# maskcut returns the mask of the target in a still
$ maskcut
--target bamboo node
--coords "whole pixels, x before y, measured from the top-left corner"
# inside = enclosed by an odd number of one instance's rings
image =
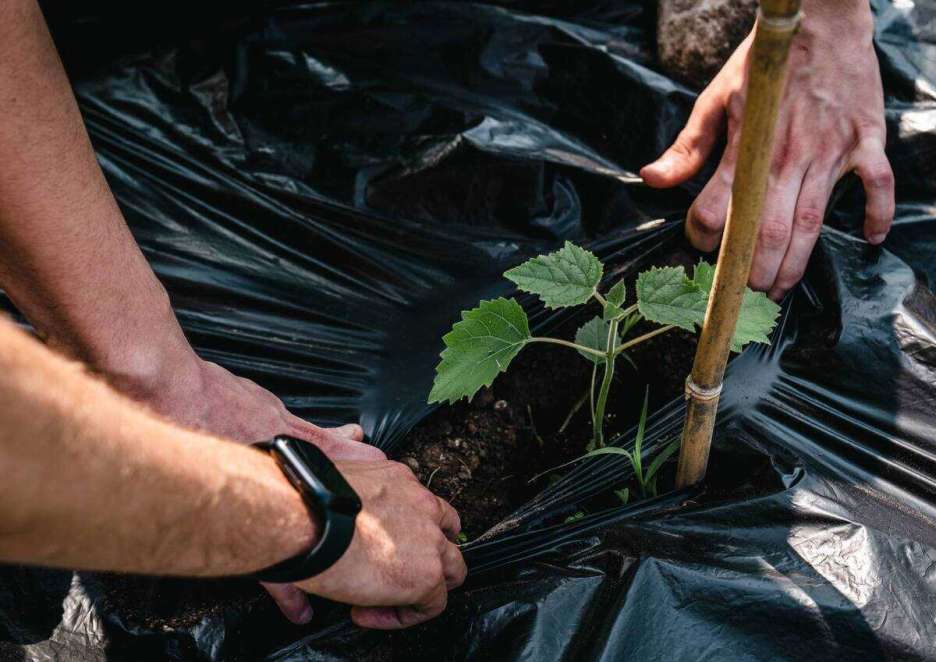
[[[768,16],[763,13],[762,9],[758,9],[758,23],[765,29],[776,32],[786,32],[795,31],[798,27],[803,15],[802,10],[798,10],[795,14],[787,16]]]
[[[693,399],[699,401],[703,401],[718,400],[722,391],[722,383],[713,388],[705,388],[698,385],[693,381],[691,375],[686,378],[685,388],[686,398]]]

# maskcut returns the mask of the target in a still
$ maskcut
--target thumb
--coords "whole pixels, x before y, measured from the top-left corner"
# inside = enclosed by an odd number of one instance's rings
[[[725,116],[724,106],[715,95],[706,90],[698,98],[686,125],[666,152],[655,161],[643,167],[639,173],[647,184],[654,188],[668,188],[682,183],[697,173],[704,164],[715,143],[723,124]]]

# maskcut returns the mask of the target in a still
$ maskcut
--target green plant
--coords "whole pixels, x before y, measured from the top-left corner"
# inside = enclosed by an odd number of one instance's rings
[[[592,425],[592,439],[587,450],[596,451],[605,448],[604,424],[606,407],[616,361],[625,352],[640,343],[676,328],[695,331],[703,322],[714,275],[714,267],[703,261],[696,264],[691,279],[682,267],[654,267],[637,275],[634,304],[626,305],[625,283],[619,280],[603,294],[598,290],[605,268],[594,254],[567,241],[563,248],[553,253],[535,257],[503,274],[521,290],[537,295],[548,308],[579,306],[596,302],[601,313],[578,328],[574,341],[531,335],[526,312],[516,300],[503,298],[481,301],[477,307],[462,313],[461,318],[443,338],[444,347],[428,402],[454,402],[464,397],[471,398],[480,388],[490,385],[524,347],[532,343],[550,343],[574,349],[593,365],[589,397]],[[731,343],[731,350],[740,351],[749,342],[769,343],[768,335],[775,325],[780,308],[762,293],[756,293],[748,289],[745,293],[737,325]],[[626,337],[642,319],[658,326],[634,338]],[[642,475],[638,447],[635,470]],[[642,490],[649,489],[651,483],[639,481]]]

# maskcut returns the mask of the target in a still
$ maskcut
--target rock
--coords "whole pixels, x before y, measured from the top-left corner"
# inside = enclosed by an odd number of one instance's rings
[[[473,421],[469,421],[466,425],[466,429],[469,434],[474,434],[478,431],[478,427],[476,423]]]
[[[757,0],[660,0],[658,7],[657,41],[659,58],[663,69],[673,77],[700,88],[705,86],[714,77],[731,54],[753,27],[758,5]]]
[[[507,408],[508,404],[505,400],[498,400],[494,405],[494,409],[498,411],[501,411]]]
[[[447,447],[451,449],[457,449],[461,447],[462,443],[462,438],[450,438],[445,441]]]
[[[412,470],[414,474],[418,473],[420,467],[419,463],[415,458],[411,457],[402,457],[402,462]]]

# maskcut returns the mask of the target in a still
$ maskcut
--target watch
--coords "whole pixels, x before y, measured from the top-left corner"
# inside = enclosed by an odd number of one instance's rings
[[[340,558],[350,545],[354,534],[356,517],[362,506],[359,497],[327,456],[318,448],[312,444],[293,437],[283,435],[253,445],[271,454],[289,481],[300,494],[305,506],[316,523],[319,539],[311,549],[254,573],[253,577],[263,582],[290,583],[310,578],[328,569]]]

